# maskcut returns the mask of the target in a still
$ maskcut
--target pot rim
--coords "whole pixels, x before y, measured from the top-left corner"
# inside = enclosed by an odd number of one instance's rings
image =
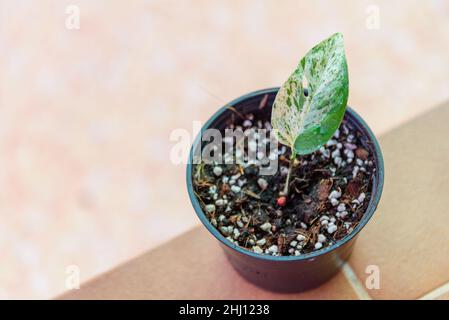
[[[202,223],[214,237],[226,246],[244,255],[250,256],[257,259],[269,261],[302,261],[312,259],[324,255],[337,249],[355,238],[368,222],[371,218],[376,210],[381,197],[384,181],[384,165],[382,153],[378,142],[374,134],[364,120],[351,108],[347,106],[346,111],[367,131],[369,140],[372,142],[374,149],[374,158],[376,166],[376,170],[371,199],[363,216],[356,228],[348,235],[334,244],[323,249],[304,254],[297,256],[273,256],[265,254],[259,254],[243,248],[227,240],[211,223],[207,218],[201,207],[199,202],[194,193],[192,181],[193,157],[194,149],[201,141],[203,130],[210,127],[217,117],[227,110],[231,106],[235,105],[247,99],[255,97],[264,94],[277,93],[279,86],[270,88],[259,90],[246,94],[228,103],[215,112],[203,126],[195,139],[193,144],[190,150],[187,168],[186,180],[189,197],[196,213]]]

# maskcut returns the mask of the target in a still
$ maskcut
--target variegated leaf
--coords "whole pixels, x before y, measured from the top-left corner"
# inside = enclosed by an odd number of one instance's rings
[[[272,125],[280,142],[291,147],[293,153],[304,154],[311,153],[327,142],[339,126],[344,116],[348,95],[348,74],[342,34],[337,33],[311,49],[301,61],[296,69],[280,89],[273,104],[272,117]]]

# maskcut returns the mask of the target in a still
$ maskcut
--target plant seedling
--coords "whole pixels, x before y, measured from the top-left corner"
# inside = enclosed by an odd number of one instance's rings
[[[291,148],[290,164],[283,192],[281,194],[281,198],[288,195],[289,181],[294,160],[298,154],[302,155],[311,153],[319,148],[329,140],[338,128],[344,116],[348,97],[348,72],[344,49],[343,37],[341,33],[336,33],[311,49],[300,61],[297,67],[280,89],[276,96],[273,106],[271,122],[278,141]]]

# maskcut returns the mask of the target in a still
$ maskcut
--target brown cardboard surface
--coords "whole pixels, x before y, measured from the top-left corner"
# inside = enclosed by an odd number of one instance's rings
[[[449,213],[449,172],[447,168],[449,161],[449,104],[446,104],[388,133],[380,139],[385,160],[386,176],[384,192],[378,211],[361,234],[350,262],[361,283],[364,283],[366,265],[377,265],[381,273],[381,289],[368,291],[373,298],[416,298],[449,280]],[[239,276],[227,262],[215,239],[200,226],[172,241],[129,262],[81,286],[81,289],[66,293],[62,298],[67,299],[286,299],[350,299],[358,298],[342,272],[319,288],[300,294],[278,294],[267,292],[248,283]]]
[[[202,227],[197,227],[164,245],[137,258],[86,284],[81,286],[81,289],[73,291],[62,297],[68,299],[297,299],[301,298],[308,299],[352,299],[356,297],[344,276],[340,273],[321,287],[301,294],[275,294],[261,289],[247,282],[237,274],[227,261],[224,254],[214,238]]]
[[[446,104],[390,132],[381,138],[381,144],[384,151],[385,171],[385,180],[383,196],[376,213],[371,221],[361,233],[354,250],[350,263],[358,277],[363,281],[368,276],[365,272],[367,266],[374,265],[379,266],[380,276],[380,289],[369,290],[369,294],[374,298],[388,299],[395,298],[415,299],[449,281],[449,104]]]

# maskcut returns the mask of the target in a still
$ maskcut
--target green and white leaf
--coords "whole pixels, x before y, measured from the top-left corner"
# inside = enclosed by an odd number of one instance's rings
[[[271,121],[277,137],[280,142],[291,147],[293,153],[302,154],[307,154],[316,150],[330,139],[341,123],[345,112],[348,96],[348,73],[342,34],[337,33],[312,48],[301,60],[296,69],[280,89],[274,101]],[[303,94],[306,87],[308,95]]]

